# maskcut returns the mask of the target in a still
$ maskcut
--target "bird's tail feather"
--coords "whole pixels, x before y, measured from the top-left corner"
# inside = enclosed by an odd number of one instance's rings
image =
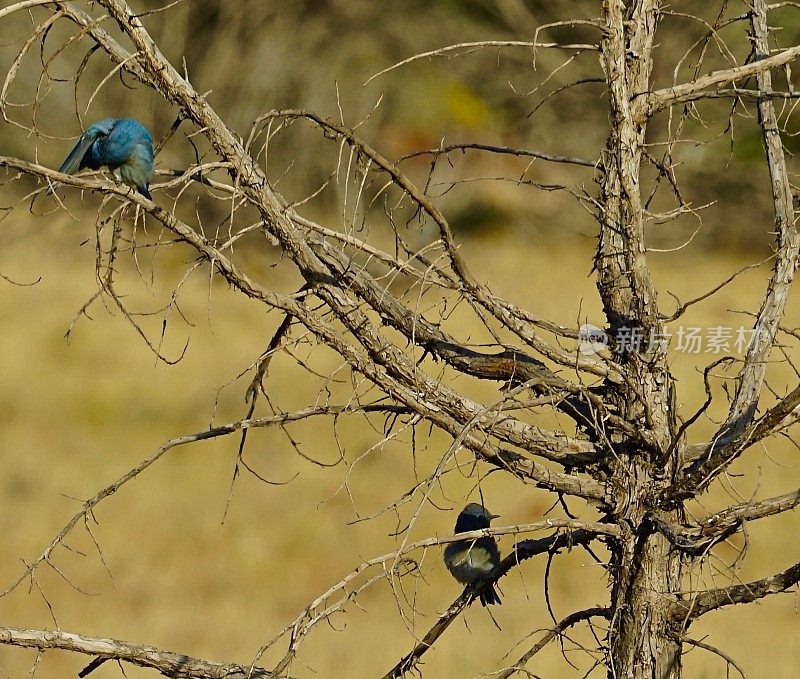
[[[484,606],[488,605],[501,604],[501,600],[494,587],[494,585],[490,585],[480,593],[479,597],[482,605]]]

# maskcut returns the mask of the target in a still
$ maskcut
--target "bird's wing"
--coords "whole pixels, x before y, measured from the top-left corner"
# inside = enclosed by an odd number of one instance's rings
[[[114,118],[108,118],[93,124],[87,128],[63,162],[59,171],[69,174],[73,174],[83,167],[88,166],[82,162],[93,143],[101,137],[106,137],[113,131],[119,121]]]
[[[81,168],[81,162],[91,146],[97,138],[97,133],[91,133],[88,129],[79,139],[59,168],[60,173],[73,174]]]

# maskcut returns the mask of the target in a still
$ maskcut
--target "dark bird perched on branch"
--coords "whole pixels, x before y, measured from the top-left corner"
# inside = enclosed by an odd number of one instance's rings
[[[116,179],[134,188],[148,199],[152,199],[149,189],[149,183],[153,173],[153,140],[147,128],[138,121],[130,118],[108,118],[90,126],[79,139],[59,168],[62,173],[73,174],[83,168],[98,169],[104,166],[108,166]]]
[[[500,554],[495,539],[489,536],[449,543],[444,550],[444,561],[448,569],[455,579],[464,584],[469,584],[492,571],[500,563]],[[462,533],[490,527],[490,521],[498,516],[490,513],[481,504],[469,503],[459,515],[454,529],[454,533]],[[481,602],[484,606],[488,604],[498,604],[502,603],[492,584],[479,594]]]

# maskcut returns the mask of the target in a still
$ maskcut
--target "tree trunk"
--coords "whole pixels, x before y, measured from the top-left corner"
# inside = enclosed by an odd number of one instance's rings
[[[619,437],[609,439],[615,454],[609,456],[608,483],[614,523],[630,529],[625,538],[612,547],[612,578],[609,677],[668,679],[681,675],[680,648],[670,628],[666,593],[680,591],[681,560],[671,552],[669,543],[659,534],[653,532],[646,513],[657,493],[669,484],[678,461],[678,447],[671,444],[677,431],[673,406],[673,379],[667,367],[665,347],[653,341],[663,331],[659,319],[655,290],[647,266],[639,178],[646,122],[635,118],[631,105],[637,94],[647,92],[652,65],[652,48],[658,17],[656,1],[644,0],[627,5],[621,0],[607,0],[603,3],[604,33],[602,44],[602,60],[610,90],[610,130],[604,153],[601,183],[600,238],[596,261],[598,284],[610,332],[612,347],[627,376],[625,385],[607,385],[608,397],[622,418],[648,433],[647,446]]]
[[[681,648],[674,631],[674,624],[668,617],[670,599],[667,595],[680,589],[680,558],[661,534],[649,532],[646,525],[639,524],[639,530],[625,538],[620,547],[613,550],[611,563],[613,575],[609,662],[609,677],[616,679],[678,679],[681,675]]]

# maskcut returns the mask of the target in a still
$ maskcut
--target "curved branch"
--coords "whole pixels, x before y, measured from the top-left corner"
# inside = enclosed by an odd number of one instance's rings
[[[743,679],[747,679],[747,675],[737,662],[729,655],[721,650],[712,645],[686,637],[681,637],[679,641],[708,651],[718,656],[724,660],[738,672]]]
[[[800,489],[781,495],[768,498],[755,502],[746,502],[735,505],[707,517],[702,522],[702,526],[712,526],[716,527],[728,525],[737,522],[751,521],[771,516],[792,510],[800,505]]]
[[[600,169],[600,160],[593,161],[575,157],[558,155],[553,155],[535,151],[477,143],[463,143],[445,145],[435,148],[418,151],[407,154],[398,159],[398,162],[424,155],[440,155],[447,154],[453,151],[477,150],[520,157],[531,157],[549,162],[579,165],[595,169]]]
[[[123,661],[136,666],[154,669],[166,677],[206,679],[262,679],[271,675],[270,671],[259,667],[210,661],[134,643],[106,638],[93,637],[60,631],[24,629],[8,627],[0,627],[0,643],[13,646],[36,649],[43,651],[54,649],[70,651],[98,657],[103,659]]]
[[[35,6],[49,4],[55,4],[55,0],[21,0],[16,2],[10,6],[0,10],[0,19],[1,19],[17,11],[30,8]]]
[[[459,50],[473,51],[480,48],[493,47],[525,47],[535,50],[539,48],[547,48],[577,50],[581,51],[588,50],[596,51],[600,48],[595,44],[566,44],[551,42],[551,43],[523,41],[482,41],[478,42],[468,42],[456,44],[417,54],[396,63],[371,76],[364,84],[364,87],[377,78],[397,68],[421,59],[438,56]]]
[[[498,679],[507,679],[519,671],[531,676],[524,668],[528,661],[554,639],[559,636],[566,630],[578,623],[596,617],[608,618],[610,614],[610,609],[606,607],[596,607],[575,612],[562,619],[556,626],[551,629],[511,667],[492,675]]]

